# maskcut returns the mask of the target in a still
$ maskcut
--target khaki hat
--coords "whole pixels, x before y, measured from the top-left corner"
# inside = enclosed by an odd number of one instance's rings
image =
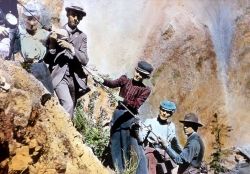
[[[10,84],[6,82],[6,79],[2,76],[0,76],[0,88],[6,91],[8,91],[10,88]]]

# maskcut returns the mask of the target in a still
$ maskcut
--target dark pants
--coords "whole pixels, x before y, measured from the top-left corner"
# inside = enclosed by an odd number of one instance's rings
[[[134,153],[136,157],[137,161],[131,164],[137,166],[136,173],[137,174],[146,174],[148,173],[147,168],[147,163],[145,155],[142,146],[138,145],[137,139],[131,135],[130,127],[134,120],[134,117],[125,110],[122,110],[116,109],[113,115],[111,129],[111,151],[113,163],[114,166],[118,172],[123,173],[125,169],[125,167],[129,167],[124,163],[129,163]]]
[[[49,70],[48,69],[45,63],[43,62],[39,62],[41,63],[32,63],[30,67],[30,71],[44,86],[53,96],[53,94],[54,93],[52,81]]]

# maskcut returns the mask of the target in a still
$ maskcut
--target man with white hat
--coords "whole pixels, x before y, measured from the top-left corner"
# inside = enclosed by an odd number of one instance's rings
[[[39,24],[38,20],[40,20],[40,13],[39,9],[38,4],[28,3],[25,7],[23,15],[24,19],[24,28],[20,28],[20,35],[21,49],[21,53],[24,59],[24,61],[29,62],[37,62],[43,59],[46,53],[46,43],[49,33],[49,32],[43,29],[39,28]]]
[[[145,152],[146,156],[148,160],[148,166],[149,174],[153,174],[164,173],[170,174],[172,170],[176,165],[174,165],[170,159],[168,155],[167,156],[164,149],[163,149],[159,146],[158,137],[160,137],[169,143],[173,149],[179,153],[181,149],[178,143],[176,135],[175,125],[171,120],[173,115],[176,110],[176,105],[174,102],[167,100],[163,100],[160,104],[158,117],[154,118],[146,119],[144,123],[144,124],[147,128],[143,128],[142,135],[143,140],[144,138]]]
[[[83,66],[86,66],[89,60],[87,52],[87,36],[77,27],[80,22],[86,15],[84,9],[78,6],[70,6],[65,8],[67,15],[68,20],[67,24],[62,27],[69,35],[61,38],[58,33],[52,33],[49,38],[49,43],[48,47],[49,51],[47,55],[44,60],[49,66],[51,74],[53,86],[60,103],[69,114],[71,119],[73,116],[74,110],[78,98],[90,91],[89,87],[87,85],[87,76],[83,70]],[[60,35],[64,32],[61,30]]]
[[[137,66],[135,70],[133,78],[129,78],[125,75],[122,75],[119,79],[113,80],[103,79],[97,76],[93,78],[98,82],[110,88],[116,88],[120,87],[119,95],[115,97],[118,102],[118,106],[114,112],[111,123],[111,152],[113,164],[118,172],[123,173],[125,169],[125,161],[130,161],[131,155],[131,151],[136,153],[138,160],[138,166],[135,174],[147,174],[147,164],[145,155],[142,146],[138,145],[137,137],[133,136],[133,130],[130,129],[131,126],[136,120],[132,114],[123,106],[125,106],[134,114],[138,114],[138,110],[140,107],[146,100],[150,96],[151,90],[148,86],[144,85],[143,80],[149,78],[153,70],[152,65],[145,61],[139,61]]]
[[[179,152],[175,151],[167,141],[159,137],[159,139],[158,139],[162,145],[165,149],[167,153],[176,164],[179,165],[178,172],[178,174],[191,174],[189,173],[196,174],[200,174],[200,169],[204,153],[205,147],[204,149],[204,144],[197,132],[198,128],[203,126],[199,121],[197,115],[193,113],[189,113],[185,115],[184,120],[180,120],[180,122],[184,124],[183,125],[184,133],[185,133],[187,137],[187,141],[184,147],[181,152]]]

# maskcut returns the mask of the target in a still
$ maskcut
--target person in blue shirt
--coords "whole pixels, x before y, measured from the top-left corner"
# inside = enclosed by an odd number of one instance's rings
[[[168,142],[163,139],[159,137],[158,139],[162,145],[165,149],[167,153],[175,163],[179,165],[178,172],[178,174],[190,174],[190,173],[194,174],[198,174],[200,173],[200,169],[204,154],[205,147],[203,142],[199,135],[197,133],[198,128],[203,126],[199,121],[197,115],[193,113],[190,113],[185,115],[184,120],[180,120],[180,122],[184,124],[183,125],[184,133],[185,133],[187,137],[187,141],[182,151],[178,153],[172,148]]]

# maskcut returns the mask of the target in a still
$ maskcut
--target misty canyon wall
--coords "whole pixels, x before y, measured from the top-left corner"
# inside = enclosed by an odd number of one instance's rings
[[[100,72],[109,74],[114,78],[124,73],[132,75],[134,66],[138,60],[144,58],[153,64],[156,69],[149,84],[153,87],[153,92],[148,100],[141,110],[142,117],[153,117],[157,115],[159,102],[163,99],[170,99],[177,103],[178,108],[173,119],[177,126],[178,135],[183,144],[185,139],[179,119],[182,119],[185,113],[194,112],[198,114],[204,125],[200,132],[204,138],[207,149],[206,154],[207,158],[212,152],[211,143],[215,140],[211,132],[211,124],[214,114],[217,114],[220,122],[233,128],[228,137],[221,137],[225,147],[235,146],[249,143],[249,135],[245,133],[249,124],[249,113],[250,107],[248,103],[249,95],[249,47],[249,0],[231,1],[203,1],[191,0],[165,1],[157,0],[119,1],[114,2],[108,1],[85,1],[80,3],[86,8],[88,14],[82,25],[89,37],[89,43],[90,63],[94,64]],[[70,4],[69,0],[64,3]]]

